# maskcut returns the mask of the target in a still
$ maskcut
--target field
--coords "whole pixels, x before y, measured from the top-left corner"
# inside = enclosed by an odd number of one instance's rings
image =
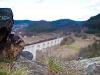
[[[75,40],[75,42],[69,45],[64,45],[60,46],[54,50],[52,51],[51,55],[60,59],[67,60],[73,59],[77,59],[78,57],[78,52],[79,52],[81,48],[87,47],[88,45],[93,43],[95,41],[93,40],[89,39],[91,40],[85,39],[83,39],[79,37],[78,36]]]
[[[54,37],[55,34],[51,33],[53,34],[49,33],[48,34],[46,33],[43,33],[39,34],[35,35],[37,36],[26,37],[22,37],[22,38],[26,44],[31,43],[37,42],[43,40],[48,39]]]
[[[40,41],[38,40],[43,40],[43,39],[37,36],[33,37],[27,37],[21,38],[24,40],[25,44],[36,42]]]
[[[60,59],[64,60],[77,59],[78,58],[78,54],[81,48],[87,47],[88,45],[93,43],[94,41],[93,37],[94,39],[94,35],[89,35],[87,36],[92,38],[88,39],[83,39],[80,37],[74,37],[75,41],[76,42],[71,43],[73,44],[59,46],[55,48],[50,49],[48,52],[49,55],[52,56],[53,56]],[[40,40],[43,40],[51,37],[53,35],[47,35],[43,34],[39,35],[41,34],[38,35],[34,37],[26,37],[22,39],[26,42],[24,43],[29,43],[36,42]]]

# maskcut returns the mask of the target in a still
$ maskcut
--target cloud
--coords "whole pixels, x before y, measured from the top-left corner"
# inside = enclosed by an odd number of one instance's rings
[[[59,1],[55,0],[2,0],[2,1],[0,0],[0,7],[11,7],[12,9],[14,14],[14,18],[17,19],[24,19],[39,20],[45,19],[46,20],[54,20],[62,18],[68,18],[76,20],[82,20],[86,19],[85,20],[89,18],[91,16],[93,16],[99,13],[97,12],[100,12],[100,0],[57,0]]]
[[[0,0],[0,2],[4,2],[4,0]]]
[[[80,9],[84,10],[86,13],[85,12],[83,17],[85,18],[86,17],[90,18],[89,17],[99,14],[97,13],[100,13],[100,0],[91,0],[82,5],[82,7]]]
[[[33,0],[33,2],[38,3],[40,3],[44,1],[45,0]]]
[[[16,0],[0,0],[0,8],[14,8],[16,6],[16,2],[13,2]]]
[[[96,8],[100,7],[100,0],[91,0],[91,1],[87,3],[82,7],[87,8]]]
[[[13,4],[11,3],[4,2],[0,2],[0,8],[7,8],[5,7],[10,8],[14,7],[13,6]]]

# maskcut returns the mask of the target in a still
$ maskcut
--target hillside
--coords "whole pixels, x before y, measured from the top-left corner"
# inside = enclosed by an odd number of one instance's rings
[[[14,20],[14,25],[21,25],[25,24],[28,25],[34,21],[28,20]]]
[[[51,24],[59,28],[60,27],[65,27],[69,25],[76,24],[76,22],[72,20],[68,19],[59,19],[61,20],[52,21]]]
[[[44,20],[39,21],[35,21],[29,25],[27,29],[26,28],[26,32],[35,32],[33,31],[38,32],[48,32],[57,30],[57,29],[65,27],[76,24],[80,25],[82,22],[80,21],[75,21],[68,19],[59,19],[61,20],[51,21],[42,21]]]
[[[92,17],[87,21],[96,20],[100,19],[100,13],[95,16]]]
[[[29,32],[34,32],[32,31],[39,32],[47,32],[52,31],[56,29],[54,26],[52,26],[50,22],[46,21],[42,21],[44,20],[40,21],[36,21],[30,24],[27,29],[26,31]]]
[[[88,20],[86,21],[85,21],[83,25],[86,27],[88,27],[89,31],[88,29],[87,33],[95,34],[100,33],[100,14],[97,15],[92,17]]]

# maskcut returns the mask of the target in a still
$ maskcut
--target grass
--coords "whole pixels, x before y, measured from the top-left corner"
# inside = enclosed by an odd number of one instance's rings
[[[77,50],[79,50],[79,47],[72,45],[67,45],[66,47],[70,49]]]
[[[30,37],[22,38],[26,44],[27,43],[38,42],[39,40],[43,40],[43,39],[37,36],[35,37]]]
[[[21,71],[16,71],[12,73],[13,72],[10,72],[0,71],[0,75],[26,75],[26,73],[24,73]]]
[[[24,71],[23,70],[25,69],[20,69],[13,72],[9,72],[13,75],[29,75]]]
[[[49,71],[57,73],[62,73],[63,74],[65,70],[64,69],[63,65],[60,61],[55,58],[51,56],[52,57],[49,57],[47,58],[48,62],[47,61],[48,64],[47,65],[49,69]]]
[[[23,69],[16,70],[12,72],[11,69],[13,63],[10,63],[0,62],[0,75],[26,75],[28,74],[23,71],[21,70]]]
[[[88,45],[93,43],[95,41],[90,40],[86,40],[81,38],[76,38],[76,41],[73,43],[69,45],[64,45],[63,44],[62,49],[66,49],[64,48],[69,49],[76,50],[80,50],[81,47],[85,47],[88,46]]]
[[[1,62],[0,65],[0,72],[10,72],[10,70],[12,63],[7,63]]]
[[[83,41],[83,39],[79,37],[78,38],[77,36],[76,41]]]
[[[70,62],[63,62],[59,60],[52,56],[47,58],[48,62],[47,67],[48,65],[49,73],[51,75],[83,75],[80,73],[81,74],[74,73],[73,69],[72,68],[67,66],[68,65],[72,62],[76,61],[74,60]],[[66,63],[66,64],[65,65],[65,63]]]
[[[5,72],[0,72],[0,75],[11,75],[9,73]]]
[[[77,75],[72,73],[70,74],[68,75]]]
[[[64,45],[63,44],[62,49],[67,49],[78,50],[80,49],[80,46],[77,46],[73,44],[69,45]]]

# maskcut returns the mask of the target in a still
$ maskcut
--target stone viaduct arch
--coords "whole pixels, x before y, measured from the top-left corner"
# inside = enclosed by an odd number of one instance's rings
[[[58,38],[56,39],[55,39],[43,42],[38,43],[25,46],[23,51],[28,51],[32,53],[34,57],[33,58],[34,61],[36,58],[36,51],[38,50],[42,50],[42,49],[54,46],[60,44],[63,39],[64,38]]]

